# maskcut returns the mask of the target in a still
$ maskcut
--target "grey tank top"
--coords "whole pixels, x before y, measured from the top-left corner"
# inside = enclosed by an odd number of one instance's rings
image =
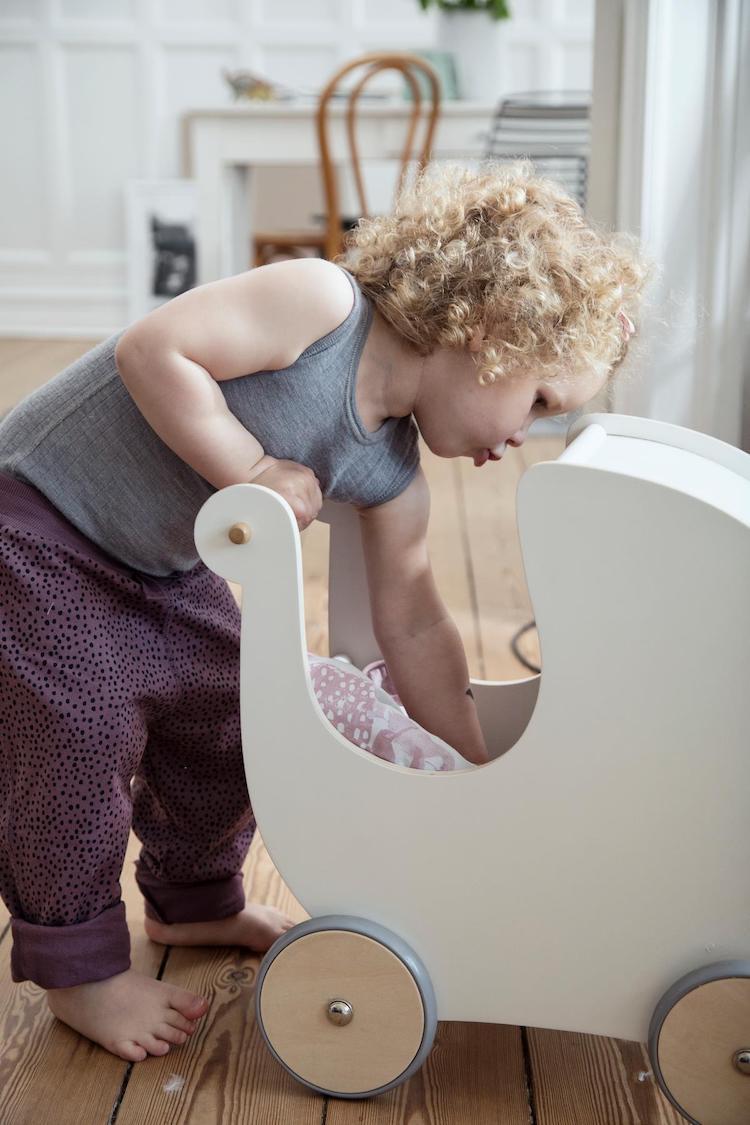
[[[215,488],[170,450],[141,415],[118,373],[113,353],[124,328],[79,358],[57,376],[22,400],[0,423],[0,469],[37,487],[75,527],[111,556],[134,569],[159,577],[190,570],[199,560],[192,532],[197,511]],[[412,416],[387,419],[374,433],[365,430],[355,399],[357,369],[372,320],[372,305],[346,270],[355,293],[352,312],[338,327],[309,346],[290,367],[255,373],[218,383],[230,411],[259,440],[268,455],[305,464],[317,474],[324,497],[368,507],[385,502],[405,490],[419,466],[418,429]]]

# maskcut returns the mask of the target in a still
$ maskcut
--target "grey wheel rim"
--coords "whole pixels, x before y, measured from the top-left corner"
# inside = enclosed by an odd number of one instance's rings
[[[299,924],[281,936],[267,952],[261,964],[255,989],[255,1014],[258,1027],[271,1054],[296,1080],[317,1093],[344,1099],[357,1099],[368,1098],[394,1088],[405,1081],[422,1066],[432,1047],[437,1027],[437,1010],[435,996],[429,976],[423,964],[412,948],[396,934],[379,924],[363,918],[343,915],[329,915],[308,920]],[[261,1014],[261,998],[263,981],[271,965],[280,952],[299,938],[326,930],[338,930],[356,933],[379,942],[402,961],[411,974],[420,994],[424,1013],[424,1031],[420,1045],[411,1063],[393,1080],[377,1088],[354,1092],[341,1092],[320,1087],[296,1073],[275,1050],[266,1033]]]
[[[671,1010],[682,998],[695,989],[714,981],[730,978],[750,978],[750,960],[736,959],[717,962],[690,972],[678,980],[666,991],[657,1004],[650,1023],[648,1039],[648,1051],[654,1074],[663,1093],[678,1112],[692,1125],[707,1125],[694,1119],[674,1097],[665,1080],[660,1067],[658,1050],[659,1038],[664,1021]]]

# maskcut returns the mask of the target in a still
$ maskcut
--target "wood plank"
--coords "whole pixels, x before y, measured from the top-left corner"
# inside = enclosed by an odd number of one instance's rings
[[[330,530],[327,524],[315,521],[301,533],[303,569],[304,576],[305,622],[308,651],[323,656],[331,655],[329,649],[328,622],[328,591]]]
[[[528,1037],[534,1096],[536,1125],[625,1125],[684,1125],[684,1121],[660,1091],[653,1077],[645,1046],[636,1043],[589,1035],[546,1030],[529,1030]]]
[[[0,339],[0,417],[4,414],[22,398],[66,368],[71,363],[100,342],[100,340],[79,339],[59,340],[22,340],[10,339]]]
[[[556,460],[565,448],[565,429],[561,429],[561,434],[544,433],[529,437],[524,444],[517,452],[523,465],[524,470],[539,462]]]
[[[480,646],[476,603],[467,558],[467,545],[464,530],[465,519],[459,488],[459,468],[455,461],[435,456],[420,439],[420,456],[431,494],[431,510],[427,537],[429,554],[437,587],[444,602],[459,631],[465,649],[470,675],[481,677],[483,665]]]
[[[453,1125],[470,1122],[474,1125],[529,1125],[530,1118],[524,1071],[520,1029],[509,1027],[452,1022],[439,1024],[434,1047],[422,1068],[404,1084],[365,1102],[329,1099],[325,1125]]]
[[[10,975],[10,932],[0,943],[0,1122],[6,1125],[78,1125],[82,1122],[107,1122],[129,1065],[57,1020],[49,1010],[43,990],[33,983],[13,984]],[[140,896],[135,884],[133,863],[137,854],[138,842],[131,836],[121,882],[132,943],[131,954],[132,968],[151,976],[157,976],[164,950],[149,941],[143,932]]]
[[[5,372],[12,364],[17,362],[24,356],[39,350],[41,341],[31,338],[8,338],[0,338],[0,383],[4,381]],[[28,392],[22,389],[22,395]]]
[[[458,464],[458,477],[463,503],[467,562],[475,592],[483,674],[481,678],[503,680],[526,678],[530,673],[514,655],[511,646],[512,635],[533,616],[524,577],[516,523],[515,493],[523,466],[516,450],[509,450],[501,463],[488,463],[479,470],[463,458]]]
[[[211,1004],[197,1031],[183,1046],[134,1067],[118,1109],[117,1125],[170,1125],[220,1121],[222,1125],[243,1125],[247,1122],[293,1122],[297,1125],[317,1125],[322,1120],[324,1099],[296,1082],[271,1056],[254,1021],[254,985],[262,957],[241,948],[182,947],[170,949],[162,979],[211,997]],[[307,915],[275,871],[261,838],[257,833],[244,867],[247,900],[276,905],[301,922]]]
[[[533,620],[533,610],[525,577],[517,524],[516,492],[521,475],[536,461],[556,458],[564,447],[564,438],[554,436],[530,437],[521,450],[509,449],[500,464],[489,463],[478,470],[466,460],[459,460],[460,485],[465,513],[465,534],[468,544],[467,557],[476,594],[479,634],[484,678],[503,680],[525,678],[534,673],[512,651],[512,638],[522,627]],[[517,648],[532,665],[541,666],[537,632],[533,628],[519,638]]]

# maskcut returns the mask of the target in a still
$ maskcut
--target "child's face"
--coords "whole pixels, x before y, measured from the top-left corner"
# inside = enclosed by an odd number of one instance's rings
[[[602,389],[607,375],[582,374],[573,376],[560,373],[554,376],[522,374],[498,379],[495,383],[484,386],[478,383],[472,352],[477,350],[471,347],[461,352],[447,349],[433,355],[427,379],[423,380],[413,412],[423,438],[430,449],[440,457],[471,457],[478,466],[501,457],[506,445],[521,446],[531,424],[538,419],[566,413],[580,408]]]

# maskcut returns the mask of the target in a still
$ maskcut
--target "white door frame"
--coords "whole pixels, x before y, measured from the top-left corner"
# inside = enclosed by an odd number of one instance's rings
[[[613,387],[613,410],[673,422],[737,444],[741,443],[743,391],[748,363],[750,207],[750,7],[741,0],[596,0],[591,159],[588,216],[613,228],[637,233],[663,272],[650,288],[640,330],[641,359],[636,373]]]

